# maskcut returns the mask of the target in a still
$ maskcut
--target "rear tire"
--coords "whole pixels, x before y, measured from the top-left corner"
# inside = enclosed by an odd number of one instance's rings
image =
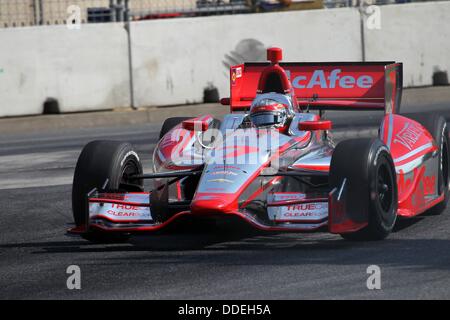
[[[73,216],[77,227],[85,225],[87,213],[86,200],[86,194],[95,188],[101,190],[107,181],[106,188],[108,192],[120,192],[143,191],[143,181],[129,181],[126,176],[142,173],[142,166],[138,156],[129,143],[114,141],[94,141],[87,144],[83,149],[78,159],[74,175],[72,194],[72,200]],[[113,242],[123,242],[129,239],[129,234],[106,233],[93,230],[81,236],[90,241],[98,243]]]
[[[353,221],[361,223],[368,220],[368,225],[359,231],[340,234],[344,239],[364,241],[371,240],[380,240],[386,238],[392,230],[396,222],[398,201],[395,167],[391,156],[386,146],[378,139],[351,139],[339,143],[333,153],[330,169],[330,188],[340,188],[344,179],[346,179],[347,197],[347,213]]]
[[[428,212],[431,214],[440,214],[446,209],[449,199],[449,164],[450,154],[449,133],[445,118],[438,114],[420,113],[411,113],[402,115],[419,123],[425,127],[435,140],[439,147],[439,158],[438,181],[438,191],[439,195],[444,194],[444,200],[433,207]]]

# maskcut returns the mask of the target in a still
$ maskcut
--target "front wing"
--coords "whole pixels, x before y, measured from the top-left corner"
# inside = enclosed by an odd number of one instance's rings
[[[159,215],[152,212],[153,207],[160,207],[161,203],[152,205],[152,192],[108,193],[93,191],[87,195],[88,216],[86,220],[86,225],[70,229],[69,233],[80,234],[95,230],[107,232],[134,233],[159,231],[180,218],[199,217],[217,219],[228,219],[237,218],[260,230],[267,231],[281,231],[306,232],[326,229],[327,225],[330,232],[342,232],[344,227],[352,231],[363,227],[367,224],[355,224],[345,216],[345,209],[344,197],[338,200],[333,192],[327,197],[311,197],[302,193],[287,192],[269,193],[265,204],[266,216],[262,217],[242,207],[238,210],[220,213],[216,212],[210,214],[200,213],[194,213],[189,210],[189,203],[182,201],[168,201],[166,210],[173,213],[163,218]],[[336,218],[330,219],[330,213],[334,213]],[[328,223],[333,220],[333,224]]]

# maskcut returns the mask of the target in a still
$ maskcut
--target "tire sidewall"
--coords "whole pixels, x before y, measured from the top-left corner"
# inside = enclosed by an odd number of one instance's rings
[[[126,146],[124,145],[122,149],[117,151],[117,155],[113,158],[113,162],[110,167],[109,175],[108,179],[110,179],[108,184],[106,190],[110,192],[115,192],[120,191],[121,174],[126,165],[131,162],[136,166],[136,174],[142,174],[143,172],[142,166],[138,154],[130,147],[132,146],[127,144]],[[142,186],[142,180],[138,183]]]
[[[395,224],[397,218],[398,198],[398,194],[395,167],[392,158],[388,149],[380,140],[374,144],[370,154],[368,163],[369,183],[369,228],[373,228],[375,232],[383,235],[391,232]],[[387,168],[390,181],[391,203],[389,210],[385,211],[381,205],[377,188],[377,182],[379,171],[384,166]]]

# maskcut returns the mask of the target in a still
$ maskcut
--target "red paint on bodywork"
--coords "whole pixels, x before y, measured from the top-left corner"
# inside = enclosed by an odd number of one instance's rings
[[[431,134],[419,123],[406,117],[399,115],[393,114],[391,115],[386,115],[383,120],[383,130],[382,137],[383,141],[389,148],[392,156],[397,166],[414,160],[426,153],[431,152],[437,149],[436,145]],[[430,146],[419,153],[410,153],[426,145],[430,143]],[[409,153],[411,156],[405,158]]]
[[[431,134],[419,123],[413,120],[399,115],[393,114],[385,116],[380,134],[383,141],[389,148],[395,164],[397,173],[398,199],[398,214],[402,216],[411,217],[421,213],[435,205],[441,197],[437,197],[437,171],[434,175],[426,176],[427,161],[431,161],[431,157],[427,160],[422,159],[425,155],[434,153],[438,148]],[[410,166],[412,171],[411,177],[407,177],[403,168]],[[418,161],[417,165],[414,161]]]
[[[398,214],[402,216],[411,217],[419,214],[430,208],[437,203],[436,198],[432,196],[436,194],[436,176],[425,176],[426,169],[425,165],[420,167],[415,168],[411,179],[406,179],[405,175],[402,171],[397,175],[397,179],[399,198],[399,205]]]
[[[346,212],[346,208],[347,204],[345,200],[345,189],[343,190],[343,194],[339,195],[340,190],[334,189],[330,192],[328,200],[329,201],[328,212],[328,228],[331,233],[339,234],[346,233],[354,232],[359,230],[368,225],[368,221],[362,222],[356,222],[349,217]]]
[[[275,152],[271,156],[266,162],[261,164],[260,168],[253,173],[239,188],[235,193],[231,193],[219,192],[220,190],[216,193],[205,192],[201,193],[196,193],[191,204],[191,211],[194,213],[198,213],[207,214],[212,212],[227,213],[238,210],[238,198],[242,193],[260,174],[262,170],[268,166],[275,157],[278,157],[294,144],[298,144],[304,141],[309,141],[310,132],[302,137],[298,137],[289,141],[283,145]],[[250,146],[249,152],[253,150]],[[262,189],[256,193],[264,191]]]
[[[299,123],[299,130],[307,131],[318,130],[330,130],[332,127],[332,122],[328,120],[323,120],[319,121],[303,121]]]

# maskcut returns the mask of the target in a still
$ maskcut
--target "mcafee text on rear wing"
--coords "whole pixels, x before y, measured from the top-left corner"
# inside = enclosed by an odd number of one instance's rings
[[[402,89],[402,63],[388,62],[336,62],[314,63],[288,63],[279,63],[284,70],[292,86],[293,91],[301,108],[336,110],[383,110],[387,113],[399,113]],[[243,111],[248,109],[256,95],[259,80],[262,72],[271,63],[247,63],[231,67],[230,72],[230,102],[231,111]]]

